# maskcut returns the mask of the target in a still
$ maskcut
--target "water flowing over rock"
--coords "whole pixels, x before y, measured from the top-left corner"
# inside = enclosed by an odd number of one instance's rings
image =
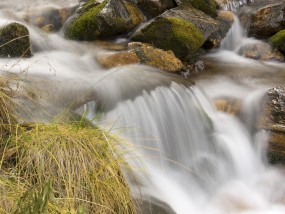
[[[94,40],[100,38],[105,38],[118,36],[127,33],[132,30],[136,27],[145,19],[135,4],[131,2],[120,0],[106,0],[101,3],[95,2],[93,0],[89,0],[78,10],[77,14],[71,22],[66,28],[65,34],[67,38],[77,40]]]
[[[281,53],[276,49],[272,48],[270,44],[263,42],[257,42],[253,44],[249,44],[243,48],[243,55],[248,58],[265,61],[276,61],[283,62],[284,60],[284,55]]]
[[[277,1],[270,1],[260,0],[262,1],[257,1],[250,6],[253,8],[257,8],[252,12],[251,19],[249,29],[249,35],[258,38],[267,38],[273,35],[279,31],[285,28],[285,1],[283,0]]]
[[[129,43],[127,51],[122,51],[115,53],[108,54],[108,53],[98,57],[98,60],[103,67],[110,68],[123,65],[134,64],[139,64],[137,63],[148,65],[159,69],[164,71],[171,72],[177,72],[181,71],[184,67],[183,63],[178,59],[175,56],[172,51],[164,51],[160,49],[152,47],[151,45],[135,42],[133,43]]]
[[[0,28],[0,57],[29,57],[31,56],[30,43],[30,37],[29,32],[27,28],[21,24],[17,23],[11,23],[7,25]]]
[[[277,87],[269,90],[266,94],[263,105],[263,109],[260,117],[258,123],[258,128],[265,129],[269,131],[268,154],[268,158],[270,163],[277,164],[285,164],[285,91],[283,87]]]

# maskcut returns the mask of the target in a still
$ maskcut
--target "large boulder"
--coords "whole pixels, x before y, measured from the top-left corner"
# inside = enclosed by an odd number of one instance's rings
[[[119,35],[125,34],[132,30],[140,24],[144,19],[143,15],[134,3],[128,1],[120,0],[106,0],[101,3],[93,0],[89,0],[78,10],[77,14],[71,22],[66,26],[65,36],[70,39],[79,40],[85,40],[89,41],[101,38],[115,37]]]
[[[30,45],[31,47],[30,41],[29,32],[27,28],[21,24],[17,23],[11,23],[1,28],[0,29],[0,57],[29,57],[31,56],[31,52]]]
[[[261,3],[262,7],[258,7],[252,12],[249,29],[249,35],[258,38],[267,38],[273,35],[279,31],[285,28],[285,1],[281,0],[281,1],[271,3],[269,3],[273,1],[268,1],[268,2],[265,7]]]
[[[103,67],[110,68],[124,65],[133,64],[138,64],[138,63],[151,66],[167,72],[177,72],[181,71],[184,67],[183,63],[178,59],[175,56],[172,51],[166,51],[156,48],[155,48],[150,45],[137,42],[129,43],[128,49],[124,51],[114,52],[107,54],[102,55],[98,57],[98,61]]]
[[[169,9],[173,8],[177,6],[176,2],[173,0],[137,0],[137,5],[148,18],[152,18],[157,16],[161,14],[168,9]]]
[[[261,115],[258,121],[258,128],[264,129],[269,131],[268,147],[267,154],[270,163],[277,164],[285,164],[285,91],[283,87],[278,87],[271,89],[266,93],[264,101]]]
[[[166,50],[172,50],[177,57],[186,61],[190,60],[196,56],[202,46],[209,48],[217,47],[222,39],[225,35],[222,30],[220,22],[208,16],[204,13],[194,8],[188,4],[182,4],[177,7],[167,11],[145,26],[133,36],[132,40],[149,43],[159,48]]]
[[[283,53],[285,53],[285,30],[282,30],[280,31],[270,38],[269,40],[273,47],[277,48],[279,50]]]

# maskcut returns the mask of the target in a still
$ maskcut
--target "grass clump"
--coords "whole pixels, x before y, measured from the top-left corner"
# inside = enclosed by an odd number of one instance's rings
[[[46,213],[120,213],[135,213],[135,208],[130,191],[121,172],[121,166],[127,166],[124,160],[123,154],[117,150],[118,140],[102,130],[98,128],[89,126],[80,127],[78,123],[71,124],[31,124],[24,126],[18,126],[16,134],[9,139],[2,155],[3,159],[2,167],[10,175],[16,176],[16,181],[24,181],[25,186],[21,188],[26,190],[18,200],[20,194],[10,195],[7,196],[12,199],[4,210],[8,213],[12,210],[29,210],[23,213],[38,213],[34,210],[46,210]],[[29,207],[36,207],[31,211]],[[6,202],[0,201],[2,204]]]
[[[1,145],[11,133],[14,129],[17,122],[16,105],[12,98],[14,93],[14,89],[12,89],[13,85],[15,81],[13,78],[0,75],[0,133]],[[1,151],[1,146],[0,147],[0,153]]]
[[[285,53],[285,30],[282,30],[280,31],[270,38],[269,40],[273,47],[278,49],[279,50],[283,53]]]

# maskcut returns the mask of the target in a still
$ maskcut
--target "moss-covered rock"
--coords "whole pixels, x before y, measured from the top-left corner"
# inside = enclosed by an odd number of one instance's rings
[[[285,53],[285,30],[282,30],[280,31],[270,38],[269,40],[273,47],[277,48],[279,50],[283,53]]]
[[[29,57],[31,56],[30,43],[29,31],[26,27],[18,23],[12,23],[0,28],[0,57]]]
[[[137,0],[137,4],[139,7],[148,18],[152,18],[161,14],[166,10],[174,7],[177,6],[175,1],[173,0]]]
[[[201,11],[210,16],[215,18],[218,15],[217,12],[218,5],[215,0],[183,0],[179,1],[183,4],[185,3],[189,3],[195,8]]]
[[[172,50],[177,57],[185,60],[193,56],[199,49],[203,44],[205,40],[203,35],[192,23],[179,18],[173,17],[158,17],[152,22],[135,35],[133,38],[134,41],[139,41],[148,43],[152,44],[157,47],[166,50]]]
[[[99,4],[94,2],[94,0],[88,0],[79,10],[77,15],[71,23],[67,27],[65,32],[65,36],[70,39],[79,40],[94,40],[99,38],[103,38],[114,37],[123,34],[127,33],[139,25],[143,20],[143,16],[135,4],[121,0],[106,0]]]

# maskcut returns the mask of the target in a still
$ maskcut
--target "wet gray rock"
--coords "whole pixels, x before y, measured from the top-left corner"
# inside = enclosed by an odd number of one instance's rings
[[[252,14],[251,12],[251,17],[249,29],[249,36],[252,36],[258,38],[267,38],[273,35],[279,31],[285,28],[285,1],[283,0],[279,0],[281,1],[267,1],[267,3],[264,1],[256,1],[257,6],[254,5],[256,4],[252,4],[253,10]]]
[[[263,106],[257,125],[259,129],[264,129],[268,131],[269,135],[267,153],[268,159],[270,163],[275,164],[285,164],[285,92],[284,88],[279,86],[269,90],[266,94],[264,98]]]

